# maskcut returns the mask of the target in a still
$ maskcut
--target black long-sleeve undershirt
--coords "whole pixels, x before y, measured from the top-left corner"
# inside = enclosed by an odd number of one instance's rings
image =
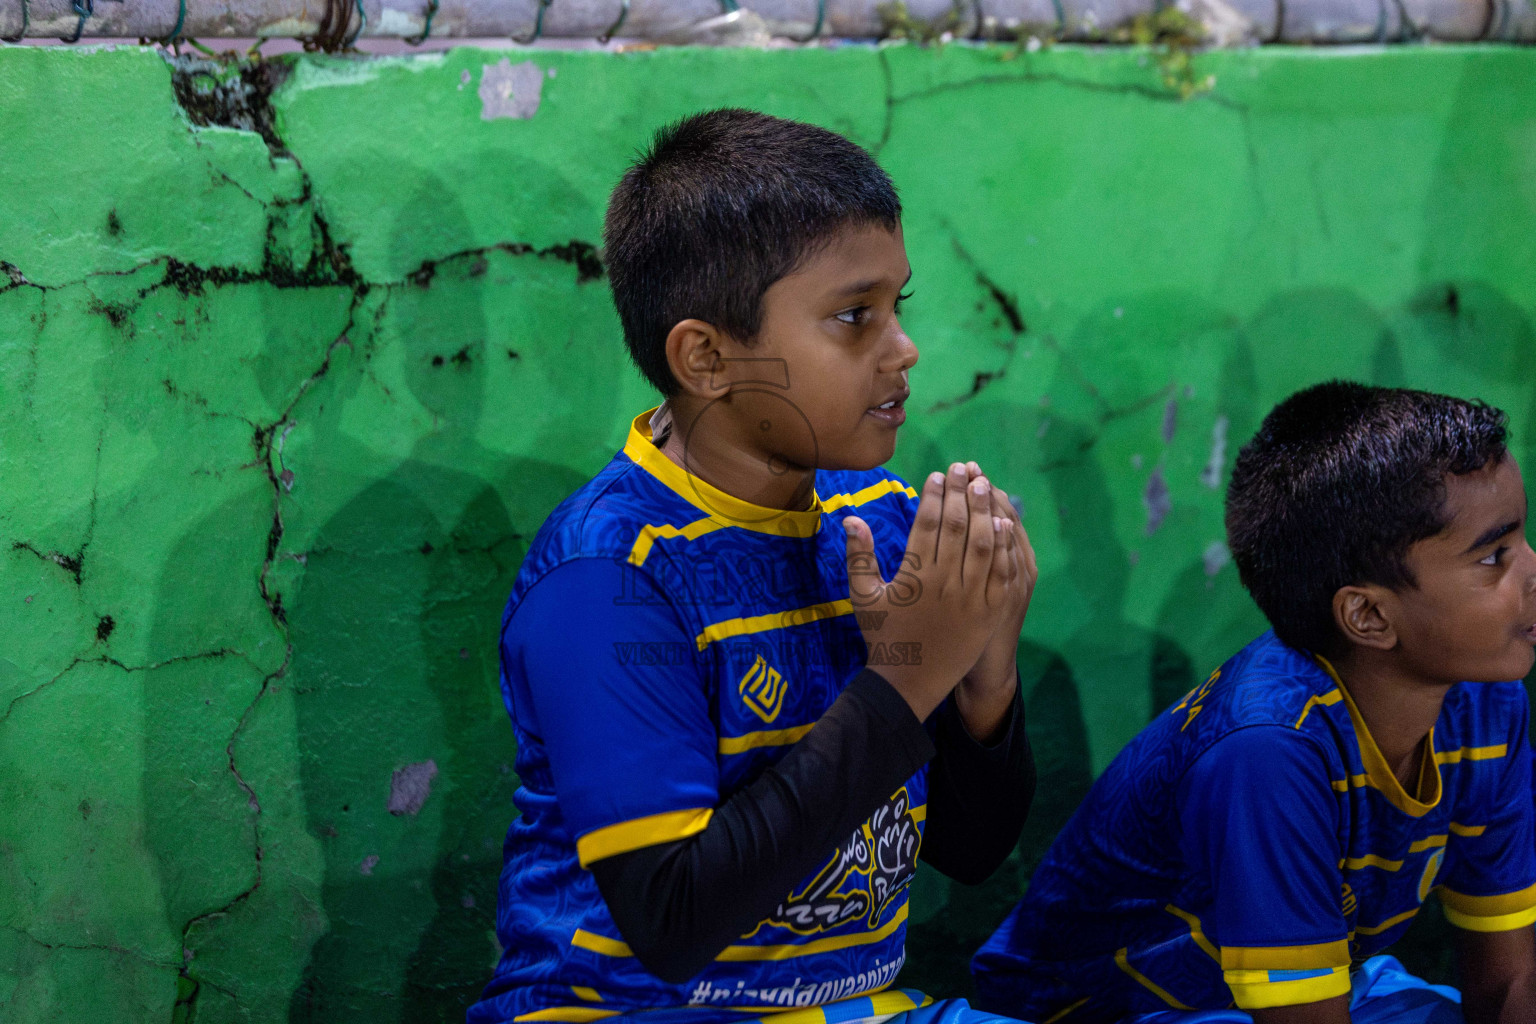
[[[701,972],[721,950],[760,921],[931,757],[927,818],[920,856],[946,875],[971,885],[988,877],[1013,849],[1033,796],[1036,772],[1023,724],[1022,699],[1016,692],[1005,734],[989,747],[971,738],[950,700],[937,711],[934,740],[894,688],[874,670],[864,669],[809,731],[783,758],[716,808],[707,827],[692,837],[635,850],[591,863],[590,869],[622,936],[644,968],[669,983],[682,983]]]

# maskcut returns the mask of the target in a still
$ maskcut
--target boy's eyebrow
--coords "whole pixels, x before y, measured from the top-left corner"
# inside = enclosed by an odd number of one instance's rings
[[[1519,526],[1519,521],[1513,521],[1503,525],[1491,528],[1479,536],[1462,554],[1469,554],[1478,549],[1486,546],[1516,530]]]
[[[883,282],[879,279],[867,279],[858,281],[845,288],[838,290],[834,295],[841,297],[860,294],[873,290]],[[902,283],[901,288],[905,288],[912,278],[913,272],[910,268],[908,274]]]

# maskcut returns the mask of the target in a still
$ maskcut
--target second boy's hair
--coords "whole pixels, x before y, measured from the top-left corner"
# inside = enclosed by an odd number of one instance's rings
[[[1333,617],[1332,600],[1338,588],[1372,582],[1395,589],[1417,586],[1405,560],[1411,544],[1439,533],[1448,525],[1444,508],[1446,475],[1470,473],[1504,457],[1506,442],[1506,415],[1484,404],[1426,392],[1332,381],[1297,392],[1275,408],[1237,458],[1226,499],[1226,525],[1229,546],[1243,582],[1284,643],[1323,654],[1336,653],[1342,641]]]
[[[666,397],[677,393],[678,384],[667,364],[664,341],[674,324],[697,317],[745,343],[761,329],[761,298],[773,283],[790,273],[836,230],[851,224],[878,223],[894,231],[902,210],[890,178],[861,147],[824,128],[741,109],[722,109],[687,117],[658,131],[649,150],[626,172],[610,198],[604,229],[606,259],[615,302],[630,355],[642,373]]]

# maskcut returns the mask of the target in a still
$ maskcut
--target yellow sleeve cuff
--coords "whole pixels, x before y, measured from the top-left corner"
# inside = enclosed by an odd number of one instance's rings
[[[1439,890],[1441,902],[1447,918],[1454,926],[1470,931],[1485,932],[1509,931],[1525,927],[1536,921],[1536,885],[1512,893],[1478,897],[1465,895],[1443,887]]]
[[[1223,970],[1224,978],[1232,992],[1238,1008],[1247,1010],[1312,1003],[1350,993],[1351,984],[1347,965],[1323,968],[1291,970],[1267,970],[1233,969]]]
[[[705,830],[712,816],[713,808],[698,808],[660,813],[596,829],[578,838],[576,843],[579,862],[584,868],[596,861],[646,847],[689,837]]]

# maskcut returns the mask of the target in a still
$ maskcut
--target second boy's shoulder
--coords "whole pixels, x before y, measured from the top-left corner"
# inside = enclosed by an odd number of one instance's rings
[[[1174,732],[1194,740],[1197,746],[1207,746],[1235,732],[1257,726],[1280,726],[1306,733],[1314,708],[1335,704],[1340,698],[1336,681],[1311,654],[1286,646],[1269,630],[1243,648],[1164,714]]]

